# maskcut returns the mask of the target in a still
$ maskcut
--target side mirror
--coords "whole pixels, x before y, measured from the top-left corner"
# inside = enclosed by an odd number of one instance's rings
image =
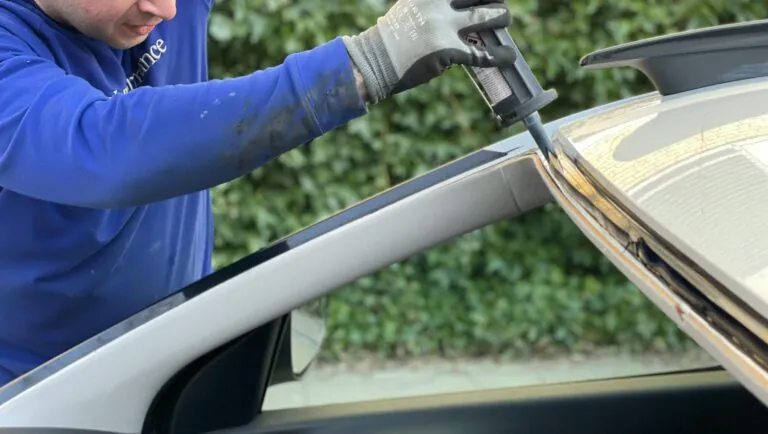
[[[270,381],[270,385],[300,380],[320,353],[326,333],[326,326],[328,303],[327,297],[323,297],[294,310],[286,316],[282,339],[278,349],[277,358]]]

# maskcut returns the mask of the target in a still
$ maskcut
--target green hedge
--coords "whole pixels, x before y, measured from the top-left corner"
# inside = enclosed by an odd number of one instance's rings
[[[518,219],[479,230],[351,284],[332,295],[326,358],[376,353],[383,357],[517,355],[564,350],[583,350],[608,345],[639,351],[680,349],[691,343],[599,254],[558,208],[549,206]],[[214,190],[217,221],[215,261],[217,268],[338,210],[510,134],[494,130],[480,96],[461,69],[456,68],[431,83],[373,107],[369,115],[279,158],[251,175]],[[541,114],[546,120],[651,89],[645,78],[628,69],[588,72],[577,69],[579,57],[595,49],[648,36],[715,24],[765,17],[767,4],[752,0],[678,0],[674,1],[632,0],[508,0],[516,17],[510,31],[542,84],[557,88],[561,98]],[[211,73],[214,78],[238,75],[280,63],[287,54],[310,48],[342,34],[358,33],[389,8],[385,0],[225,0],[217,4],[210,26]]]

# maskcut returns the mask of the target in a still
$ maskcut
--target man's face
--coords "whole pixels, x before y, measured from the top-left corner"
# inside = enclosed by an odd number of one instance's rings
[[[35,0],[39,7],[55,20],[63,24],[68,25],[93,38],[101,40],[118,49],[126,49],[134,46],[144,41],[153,28],[162,21],[172,19],[176,13],[176,0]]]

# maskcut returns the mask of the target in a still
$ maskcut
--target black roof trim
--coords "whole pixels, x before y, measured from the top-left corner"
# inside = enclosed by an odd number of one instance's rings
[[[719,84],[742,80],[768,76],[768,20],[757,20],[741,23],[720,25],[670,34],[627,43],[592,52],[580,60],[581,67],[595,69],[628,66],[637,69],[646,75],[661,95],[669,95]]]

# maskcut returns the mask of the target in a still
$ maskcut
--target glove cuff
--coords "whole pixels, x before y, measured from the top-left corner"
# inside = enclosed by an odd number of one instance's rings
[[[389,96],[391,90],[397,83],[398,77],[377,26],[373,26],[356,36],[343,36],[342,39],[346,47],[352,62],[361,74],[371,103],[376,103]]]

